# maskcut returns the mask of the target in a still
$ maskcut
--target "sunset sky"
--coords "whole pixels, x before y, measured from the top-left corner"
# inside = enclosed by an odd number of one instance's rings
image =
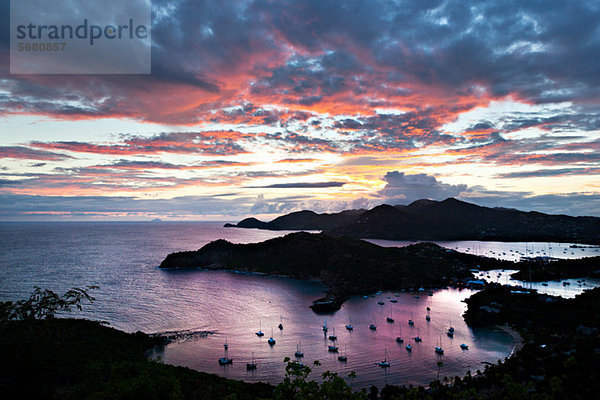
[[[386,204],[407,204],[419,198],[444,199],[451,196],[478,204],[574,215],[600,215],[600,2],[596,1],[262,1],[153,1],[152,75],[10,75],[8,51],[8,1],[1,1],[0,130],[0,220],[237,220],[250,214],[269,220],[277,215],[303,209],[328,212]]]

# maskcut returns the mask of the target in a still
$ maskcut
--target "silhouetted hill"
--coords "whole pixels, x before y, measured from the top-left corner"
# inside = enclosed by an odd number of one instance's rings
[[[245,219],[241,221],[236,225],[230,224],[225,224],[225,227],[232,227],[249,228],[268,229],[267,224],[267,223],[261,221],[253,217],[250,217]]]
[[[332,236],[350,236],[360,238],[372,238],[394,240],[484,240],[507,241],[549,241],[600,244],[600,217],[575,217],[564,215],[551,215],[538,212],[525,212],[513,209],[484,207],[450,198],[443,201],[418,200],[406,206],[381,205],[369,210],[350,210],[335,214],[318,214],[311,211],[301,211],[285,215],[266,223],[253,218],[244,220],[236,225],[227,224],[226,226],[248,227],[275,230],[320,230]]]
[[[563,215],[550,215],[537,212],[524,212],[512,209],[484,207],[450,198],[440,202],[425,200],[420,200],[402,208],[380,206],[364,213],[350,223],[324,231],[333,235],[348,235],[356,237],[375,238],[394,240],[485,240],[508,241],[548,241],[589,243],[600,244],[600,217],[574,217]]]
[[[447,284],[452,277],[461,278],[471,276],[469,269],[480,265],[484,268],[508,268],[512,263],[465,254],[445,249],[432,243],[422,243],[401,248],[393,247],[383,247],[350,237],[332,237],[322,234],[314,234],[299,232],[257,243],[245,244],[233,244],[224,240],[218,240],[210,243],[198,250],[169,254],[161,264],[160,268],[190,268],[229,269],[260,272],[276,275],[285,275],[295,278],[305,279],[314,278],[320,280],[331,288],[330,299],[334,299],[337,309],[348,295],[369,293],[378,290],[396,290],[424,285],[436,285]]]
[[[312,211],[304,210],[281,216],[269,222],[264,222],[254,218],[247,218],[241,221],[237,224],[225,224],[225,227],[254,228],[272,230],[317,230],[332,229],[336,227],[350,222],[366,210],[347,210],[339,213],[329,214],[318,214]]]

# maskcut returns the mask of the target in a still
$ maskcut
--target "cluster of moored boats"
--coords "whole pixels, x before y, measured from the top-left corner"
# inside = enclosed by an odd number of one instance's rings
[[[322,329],[325,335],[331,343],[328,346],[328,352],[335,353],[339,353],[339,347],[337,344],[337,337],[334,327],[328,327],[327,322],[327,317],[325,317]],[[227,354],[228,346],[227,341],[224,345],[225,355],[219,359],[219,364],[225,366],[233,363],[233,358],[229,358]],[[299,365],[303,365],[298,359],[304,358],[301,341],[299,342],[294,356],[297,359],[293,362]],[[390,367],[391,363],[388,359],[386,347],[385,352],[385,356],[383,360],[377,363],[380,367],[385,368]],[[257,370],[257,365],[254,359],[254,354],[253,352],[251,362],[246,364],[246,370]],[[434,352],[440,356],[444,354],[444,350],[441,344],[441,336],[439,343],[434,349]],[[447,337],[453,338],[455,331],[454,327],[450,326],[446,332]],[[276,344],[272,328],[271,335],[267,341],[270,347]],[[342,362],[347,362],[348,358],[345,352],[338,355],[338,360]],[[346,330],[350,332],[354,330],[351,317],[349,323],[345,326]],[[391,314],[391,309],[386,320],[387,323],[396,323]],[[430,311],[430,307],[427,307],[427,313],[424,320],[431,322]],[[260,338],[265,336],[261,328],[254,334]],[[368,328],[372,331],[377,331],[377,324],[371,323]],[[411,339],[416,343],[422,342],[422,338],[418,335]],[[401,336],[397,336],[395,341],[400,344],[404,344],[404,340]],[[411,352],[413,349],[412,344],[408,343],[405,347],[406,351]],[[468,350],[469,346],[463,342],[459,347],[463,350]],[[415,320],[408,319],[408,325],[415,327]],[[283,325],[281,321],[277,328],[283,331]],[[395,299],[391,299],[390,302],[396,303]],[[378,301],[378,305],[384,302]]]

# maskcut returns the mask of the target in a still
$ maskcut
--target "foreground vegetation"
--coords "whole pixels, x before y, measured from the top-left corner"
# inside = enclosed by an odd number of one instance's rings
[[[92,321],[76,319],[56,319],[54,314],[74,308],[80,308],[83,301],[93,301],[87,290],[75,289],[62,296],[37,288],[29,299],[14,303],[0,303],[0,353],[4,359],[0,363],[0,394],[9,399],[247,399],[386,399],[595,399],[600,390],[600,374],[597,367],[600,363],[600,288],[568,300],[530,293],[516,292],[504,286],[491,286],[469,298],[465,318],[470,325],[509,324],[519,329],[527,343],[515,356],[466,376],[432,382],[428,388],[387,386],[379,390],[373,386],[369,391],[353,392],[344,379],[335,373],[325,372],[321,384],[312,380],[309,367],[288,362],[284,380],[277,386],[239,382],[147,359],[144,354],[151,347],[162,344],[162,340],[142,333],[128,334]]]

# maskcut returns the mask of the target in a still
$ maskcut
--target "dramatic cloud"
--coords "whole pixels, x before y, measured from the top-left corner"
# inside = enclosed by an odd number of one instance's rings
[[[303,207],[330,211],[361,199],[363,206],[385,201],[405,204],[415,199],[481,195],[476,201],[503,198],[507,203],[580,213],[582,201],[600,193],[597,176],[600,170],[600,6],[590,0],[572,2],[464,1],[441,0],[402,2],[379,0],[338,1],[204,0],[152,0],[152,75],[9,75],[9,1],[0,2],[0,120],[4,134],[0,146],[0,195],[58,196],[69,205],[68,196],[105,196],[109,204],[118,204],[122,194],[181,199],[201,198],[200,205],[214,211],[224,203],[246,212],[278,213]],[[122,203],[142,210],[161,209],[165,203],[129,198]],[[227,204],[205,194],[208,189],[229,194]],[[259,197],[262,188],[266,195],[285,192],[288,197]],[[172,203],[195,216],[183,200]],[[84,203],[94,210],[103,197]],[[490,189],[474,190],[478,184]],[[383,174],[386,188],[380,189]],[[529,182],[543,182],[532,188]]]
[[[188,154],[210,154],[215,155],[244,153],[245,151],[237,141],[251,137],[242,133],[230,131],[215,131],[213,132],[187,132],[163,133],[150,137],[129,137],[120,143],[108,144],[101,144],[81,142],[32,142],[31,146],[38,148],[67,151],[79,153],[87,153],[117,155],[131,155],[167,153]]]
[[[440,182],[435,177],[424,174],[419,174],[407,175],[398,171],[390,171],[382,179],[387,182],[385,187],[379,191],[379,195],[384,198],[386,202],[390,202],[407,204],[415,200],[422,199],[442,200],[451,197],[457,197],[463,192],[467,190],[467,185],[462,184],[458,185],[451,185]]]
[[[63,160],[71,157],[63,154],[40,150],[36,150],[28,147],[22,146],[0,146],[0,159],[3,158],[28,159],[31,160],[46,160],[50,161]]]

